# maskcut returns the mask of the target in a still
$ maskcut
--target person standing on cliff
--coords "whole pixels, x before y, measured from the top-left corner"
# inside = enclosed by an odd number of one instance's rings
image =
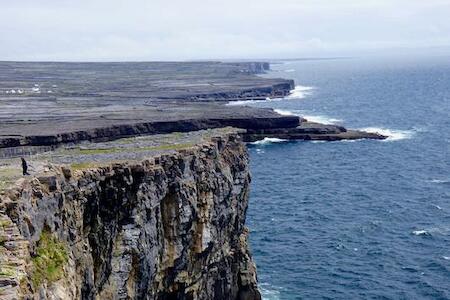
[[[28,166],[26,160],[22,157],[21,156],[22,165],[23,173],[24,177],[26,175],[31,175],[28,172]]]

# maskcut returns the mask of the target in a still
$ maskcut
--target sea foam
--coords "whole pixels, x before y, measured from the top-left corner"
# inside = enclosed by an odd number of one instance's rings
[[[446,184],[450,183],[450,180],[438,179],[433,179],[429,181],[429,182],[433,183],[442,184]]]
[[[276,138],[272,138],[266,137],[262,140],[261,140],[251,143],[253,145],[266,145],[274,143],[278,143],[287,142],[288,140]]]
[[[274,109],[275,112],[281,115],[286,116],[292,116],[299,115],[293,112],[288,110],[278,109]]]
[[[230,106],[234,106],[245,105],[256,103],[260,103],[275,102],[284,100],[295,99],[302,99],[312,94],[312,90],[314,90],[314,87],[304,86],[297,85],[293,90],[291,90],[289,95],[285,97],[281,97],[271,98],[269,97],[264,100],[247,100],[231,101],[226,104],[226,105]]]
[[[289,99],[302,99],[312,94],[312,92],[314,89],[314,87],[297,85],[290,93],[287,97],[284,98]]]
[[[359,130],[371,133],[377,133],[389,137],[383,141],[396,141],[401,140],[408,139],[412,138],[415,132],[416,131],[408,130],[399,130],[382,128],[374,127],[365,127],[367,128],[362,128]]]
[[[231,106],[236,106],[247,105],[257,103],[262,103],[275,102],[283,100],[285,98],[269,98],[269,97],[264,100],[245,100],[231,101],[224,105]]]
[[[288,116],[300,116],[306,119],[311,122],[326,124],[338,124],[343,122],[343,120],[329,117],[324,115],[312,115],[304,114],[300,111],[292,111],[281,109],[275,109],[273,110],[281,115]]]
[[[324,115],[302,115],[305,119],[311,122],[326,124],[336,124],[344,122],[342,121],[344,120],[329,117]]]
[[[425,236],[432,235],[426,230],[416,230],[411,233],[417,236],[423,236],[421,235]]]
[[[280,299],[280,293],[279,288],[267,283],[260,283],[259,286],[260,292],[261,290],[262,298],[265,300],[276,300]]]

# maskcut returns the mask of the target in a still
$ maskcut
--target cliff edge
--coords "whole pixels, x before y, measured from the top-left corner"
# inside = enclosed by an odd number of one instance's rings
[[[67,147],[37,155],[29,162],[36,172],[34,176],[14,180],[0,193],[0,296],[4,299],[261,299],[256,284],[256,271],[247,246],[248,231],[244,226],[248,201],[250,177],[246,147],[235,129],[219,129],[194,132],[131,138],[101,143],[86,143],[76,148]],[[0,167],[0,176],[13,178],[15,159],[5,159]]]

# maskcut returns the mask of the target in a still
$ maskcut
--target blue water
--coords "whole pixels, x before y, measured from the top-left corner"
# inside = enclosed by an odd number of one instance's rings
[[[264,299],[450,299],[450,57],[441,58],[353,59],[290,62],[273,66],[274,71],[267,75],[295,79],[296,84],[313,88],[302,95],[279,101],[250,103],[255,106],[270,107],[340,123],[350,128],[375,127],[393,135],[388,141],[324,142],[302,142],[270,143],[250,147],[251,167],[253,178],[247,224],[251,230],[250,240]]]

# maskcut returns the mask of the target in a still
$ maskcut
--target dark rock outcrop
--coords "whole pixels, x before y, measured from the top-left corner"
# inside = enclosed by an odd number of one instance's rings
[[[245,142],[253,142],[267,138],[276,138],[290,140],[312,140],[333,141],[346,140],[369,139],[381,140],[387,137],[380,134],[354,130],[348,130],[344,127],[336,125],[324,124],[309,122],[302,120],[299,126],[287,128],[270,128],[248,129],[243,135]]]

